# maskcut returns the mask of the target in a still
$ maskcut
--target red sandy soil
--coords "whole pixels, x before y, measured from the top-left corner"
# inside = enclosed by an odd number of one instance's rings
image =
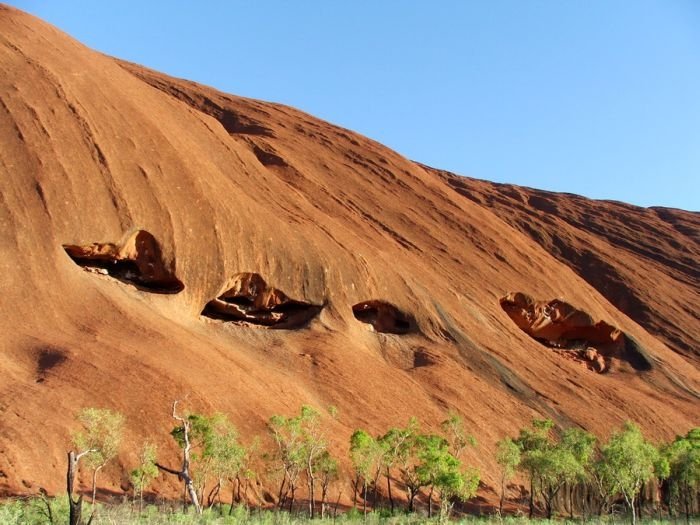
[[[450,409],[459,412],[480,443],[467,460],[481,470],[486,484],[495,484],[494,444],[537,417],[550,417],[562,426],[579,425],[604,438],[626,419],[636,420],[651,439],[669,439],[699,423],[699,214],[679,210],[649,209],[467,179],[421,166],[364,137],[283,105],[241,98],[96,53],[51,26],[17,10],[0,6],[0,453],[0,491],[7,494],[62,491],[67,451],[77,411],[86,406],[110,407],[127,417],[126,442],[118,461],[103,472],[101,488],[118,492],[144,438],[158,442],[163,463],[175,463],[177,451],[169,436],[171,401],[186,396],[191,410],[227,413],[245,436],[264,433],[269,415],[295,413],[301,404],[339,407],[339,419],[328,423],[336,454],[346,457],[349,433],[361,426],[377,434],[416,415],[427,428],[435,428]],[[501,307],[499,298],[518,290],[545,302],[556,298],[617,329],[635,343],[629,352],[616,352],[603,374],[524,333]],[[229,308],[239,321],[219,318]],[[201,316],[206,305],[218,315]]]

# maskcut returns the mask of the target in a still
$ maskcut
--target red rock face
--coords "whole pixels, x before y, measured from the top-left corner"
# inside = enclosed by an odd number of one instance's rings
[[[461,177],[440,170],[431,170],[464,197],[489,209],[511,226],[530,238],[555,258],[568,266],[617,308],[675,351],[694,362],[697,367],[700,363],[700,327],[695,310],[687,305],[697,303],[700,275],[698,264],[700,257],[700,214],[682,210],[658,207],[642,208],[615,201],[596,201],[575,195],[558,193]]]
[[[479,467],[486,485],[499,483],[493,453],[497,439],[515,434],[534,417],[552,417],[560,426],[581,426],[603,437],[623,420],[634,419],[651,439],[669,439],[700,421],[697,302],[700,222],[696,213],[644,209],[460,178],[423,167],[371,140],[286,106],[238,97],[96,53],[52,27],[10,7],[0,7],[0,391],[0,493],[63,492],[65,456],[78,409],[96,405],[125,413],[127,443],[156,442],[163,462],[174,464],[180,452],[170,436],[172,402],[188,393],[188,411],[228,414],[246,438],[264,434],[271,414],[293,415],[301,404],[339,407],[340,419],[326,422],[334,454],[346,459],[349,435],[360,426],[376,435],[417,415],[426,429],[436,430],[449,409],[460,413],[480,444],[465,461]],[[100,475],[101,488],[113,492],[134,460],[131,448]],[[566,297],[566,303],[514,301],[515,319],[496,300],[510,290],[523,290],[538,298]],[[158,492],[177,497],[175,481]],[[76,262],[103,274],[86,273]]]

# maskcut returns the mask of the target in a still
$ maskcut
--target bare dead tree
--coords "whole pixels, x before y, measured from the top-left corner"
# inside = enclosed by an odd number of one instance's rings
[[[202,507],[200,503],[195,489],[194,484],[189,472],[191,443],[189,439],[190,423],[188,419],[177,414],[177,406],[180,400],[173,401],[172,417],[182,425],[183,443],[184,441],[182,466],[180,470],[176,470],[155,462],[156,467],[163,471],[177,476],[183,483],[192,503],[195,507],[197,513],[202,514]]]
[[[82,510],[83,494],[79,495],[77,499],[73,497],[75,477],[78,469],[78,463],[82,457],[94,451],[92,449],[77,453],[72,450],[68,452],[67,485],[67,492],[69,503],[69,525],[82,525]],[[88,521],[87,525],[91,525],[94,515],[94,509]]]

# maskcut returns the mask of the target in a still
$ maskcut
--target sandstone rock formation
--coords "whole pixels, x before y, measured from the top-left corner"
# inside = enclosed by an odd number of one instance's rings
[[[108,407],[125,413],[127,442],[156,441],[165,460],[179,454],[170,437],[172,401],[187,395],[191,411],[227,413],[245,437],[264,433],[271,414],[292,415],[302,403],[338,407],[341,417],[327,423],[334,453],[346,459],[349,433],[361,426],[376,434],[416,416],[434,430],[450,409],[461,414],[481,445],[465,460],[482,470],[485,484],[496,484],[493,451],[496,441],[539,417],[550,417],[560,425],[577,425],[603,436],[625,419],[636,420],[651,439],[671,438],[700,421],[697,300],[700,220],[697,213],[652,210],[518,188],[503,188],[438,172],[420,165],[367,138],[284,105],[241,98],[96,53],[47,24],[10,7],[0,6],[0,376],[0,493],[60,492],[73,415],[84,406]],[[605,374],[590,373],[587,362],[568,359],[521,331],[497,302],[508,290],[524,290],[536,297],[565,297],[568,303],[624,333],[624,351]],[[136,458],[127,449],[100,477],[103,489],[120,492],[119,479]],[[273,322],[321,307],[315,317],[291,330],[262,330],[250,324]],[[106,269],[115,279],[87,273],[66,256],[65,244],[77,262]],[[367,329],[363,319],[406,333],[390,335]],[[606,356],[590,327],[583,327],[593,349]],[[200,314],[206,310],[236,321],[215,323]],[[150,293],[154,283],[178,294]],[[125,231],[145,233],[120,243]],[[162,494],[177,495],[177,487],[165,485]]]

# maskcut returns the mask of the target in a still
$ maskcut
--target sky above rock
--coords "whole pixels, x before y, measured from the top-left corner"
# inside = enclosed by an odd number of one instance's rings
[[[30,0],[9,2],[53,24],[94,49],[178,76],[195,80],[235,94],[289,104],[380,141],[412,159],[462,175],[649,206],[658,205],[700,211],[700,4],[692,0],[662,1],[633,0],[580,2],[508,1],[463,2],[458,0],[437,2],[356,0],[352,2],[214,1],[199,4],[164,2],[57,2]]]

